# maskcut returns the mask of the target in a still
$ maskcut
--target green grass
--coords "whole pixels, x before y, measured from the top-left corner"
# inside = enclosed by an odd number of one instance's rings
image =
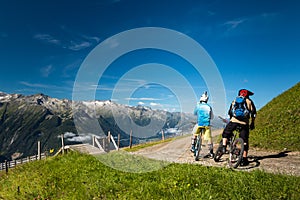
[[[70,153],[64,156],[53,157],[48,159],[25,164],[9,171],[8,175],[2,172],[0,175],[0,199],[10,200],[21,199],[64,199],[62,200],[74,199],[78,200],[83,199],[262,199],[266,200],[270,199],[300,199],[300,177],[270,174],[259,171],[254,171],[249,173],[234,171],[224,168],[220,168],[206,167],[198,165],[184,164],[169,164],[157,170],[146,173],[130,173],[113,169],[105,165],[95,157],[76,153]],[[121,164],[126,158],[130,161],[138,159],[140,163],[144,162],[142,158],[127,158],[131,155],[125,154],[114,157]],[[153,160],[153,165],[156,165]]]
[[[300,151],[300,105],[300,82],[293,87],[275,98],[261,109],[258,112],[256,122],[256,129],[250,132],[250,145],[257,147],[266,149],[279,150],[283,150],[285,149],[295,151]]]

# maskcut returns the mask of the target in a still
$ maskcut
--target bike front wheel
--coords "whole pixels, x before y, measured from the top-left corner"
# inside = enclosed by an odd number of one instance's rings
[[[229,165],[229,166],[233,168],[237,168],[240,164],[242,160],[243,156],[244,148],[244,142],[242,138],[237,138],[232,144],[230,147],[229,156],[229,161],[228,159]]]
[[[198,136],[196,141],[195,150],[195,161],[198,161],[200,156],[201,147],[202,141],[201,136]]]
[[[217,149],[214,155],[214,160],[215,162],[219,162],[223,154],[223,150],[222,146],[223,148],[223,144],[222,140],[221,140]]]

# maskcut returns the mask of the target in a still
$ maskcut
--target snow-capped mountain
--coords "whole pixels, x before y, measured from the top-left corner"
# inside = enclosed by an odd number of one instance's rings
[[[109,100],[105,101],[82,101],[74,102],[70,100],[53,98],[43,94],[39,94],[26,96],[18,94],[7,94],[0,91],[0,156],[4,156],[6,159],[10,159],[12,155],[19,155],[26,156],[36,154],[37,149],[36,146],[37,141],[41,141],[43,152],[52,148],[58,150],[61,144],[60,135],[67,133],[65,142],[70,144],[78,142],[81,137],[87,140],[93,135],[105,135],[109,130],[114,137],[121,133],[121,146],[127,146],[129,136],[128,130],[134,132],[133,142],[137,143],[142,139],[149,137],[157,137],[161,129],[166,129],[175,128],[184,131],[189,131],[191,127],[191,122],[195,121],[194,116],[182,113],[173,113],[157,110],[153,110],[149,107],[137,106],[128,106],[115,103]],[[151,122],[151,127],[157,128],[153,134],[138,133],[140,127],[147,127]],[[102,134],[93,126],[101,126]],[[93,123],[96,119],[97,125]]]

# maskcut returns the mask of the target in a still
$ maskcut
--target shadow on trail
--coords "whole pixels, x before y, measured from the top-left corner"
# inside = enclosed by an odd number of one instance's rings
[[[260,160],[266,159],[279,158],[285,157],[289,155],[286,153],[292,152],[290,151],[284,151],[276,154],[272,154],[263,156],[254,156],[252,155],[248,156],[249,164],[248,166],[242,168],[245,169],[249,169],[254,168],[260,166]],[[253,164],[254,162],[254,166]]]
[[[279,158],[288,156],[287,152],[288,153],[292,151],[284,151],[277,154],[273,154],[264,156],[250,156],[253,158],[257,160],[261,160],[271,158]]]

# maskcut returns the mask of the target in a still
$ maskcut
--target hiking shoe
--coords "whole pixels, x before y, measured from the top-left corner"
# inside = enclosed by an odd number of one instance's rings
[[[240,165],[243,166],[248,166],[249,164],[249,162],[247,158],[243,158]]]
[[[214,158],[214,154],[213,153],[209,153],[202,158]]]
[[[210,156],[209,152],[208,154],[207,154],[202,158],[209,158]]]
[[[195,147],[193,145],[190,149],[190,150],[193,154],[195,151]]]

